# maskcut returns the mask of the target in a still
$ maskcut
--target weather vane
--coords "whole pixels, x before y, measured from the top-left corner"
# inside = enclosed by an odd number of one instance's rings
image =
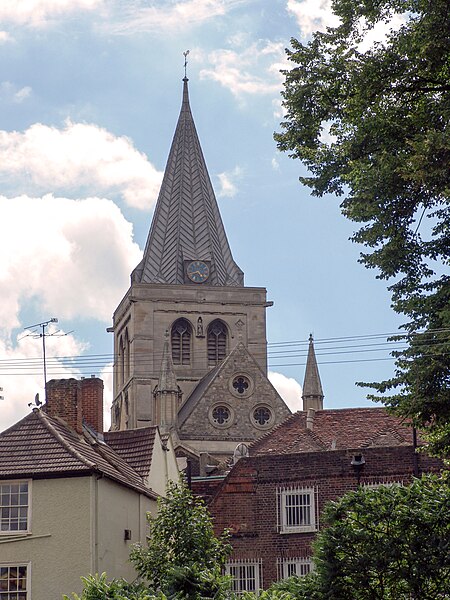
[[[190,51],[188,50],[186,50],[183,54],[185,58],[184,65],[184,73],[186,79],[187,77],[187,56],[188,56]]]

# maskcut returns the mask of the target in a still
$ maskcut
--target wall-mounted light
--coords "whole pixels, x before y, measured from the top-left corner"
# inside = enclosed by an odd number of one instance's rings
[[[359,454],[354,454],[351,461],[351,467],[352,465],[354,471],[357,478],[357,482],[358,486],[360,485],[360,481],[362,472],[366,461],[362,453],[357,453]]]

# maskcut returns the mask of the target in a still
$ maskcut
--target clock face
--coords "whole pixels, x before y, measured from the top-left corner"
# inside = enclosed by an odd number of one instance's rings
[[[209,266],[202,261],[197,260],[189,263],[186,270],[188,276],[191,281],[195,283],[201,283],[205,282],[208,278],[210,273]]]

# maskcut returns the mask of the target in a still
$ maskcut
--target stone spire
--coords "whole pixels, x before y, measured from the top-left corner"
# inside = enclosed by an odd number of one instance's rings
[[[233,259],[203,155],[190,108],[188,90],[188,80],[185,76],[183,80],[183,97],[181,110],[168,159],[143,258],[132,274],[132,281],[139,283],[187,284],[185,275],[187,262],[197,260],[204,261],[209,266],[209,275],[206,285],[221,286],[243,286],[243,273]]]
[[[166,432],[176,425],[178,409],[181,403],[182,393],[177,381],[173,365],[169,342],[169,332],[166,330],[159,381],[153,392],[155,401],[155,421],[160,427],[161,432]]]
[[[316,359],[312,334],[309,335],[309,347],[302,393],[303,407],[304,412],[309,410],[307,409],[323,410],[323,400],[324,396],[323,392],[318,368]]]

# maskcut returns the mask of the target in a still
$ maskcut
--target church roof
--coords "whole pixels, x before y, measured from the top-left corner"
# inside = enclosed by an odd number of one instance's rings
[[[187,78],[183,80],[183,101],[152,223],[141,263],[136,268],[132,275],[132,280],[139,283],[185,284],[185,261],[200,260],[207,262],[210,269],[210,274],[207,284],[218,286],[243,286],[243,273],[233,259],[203,155],[191,111],[189,102]]]
[[[296,412],[272,431],[253,443],[250,448],[251,455],[275,454],[286,454],[317,451],[324,451],[348,449],[360,449],[368,447],[413,445],[412,430],[410,424],[392,415],[383,407],[365,408],[332,409],[315,411],[312,429],[307,428],[307,413],[303,411]]]
[[[157,494],[145,486],[139,473],[134,470],[131,465],[122,458],[108,445],[93,435],[89,429],[85,429],[80,436],[59,418],[51,417],[42,410],[36,409],[16,424],[0,434],[0,479],[22,477],[64,477],[78,475],[100,474],[125,486],[133,489],[151,498],[157,498]]]

